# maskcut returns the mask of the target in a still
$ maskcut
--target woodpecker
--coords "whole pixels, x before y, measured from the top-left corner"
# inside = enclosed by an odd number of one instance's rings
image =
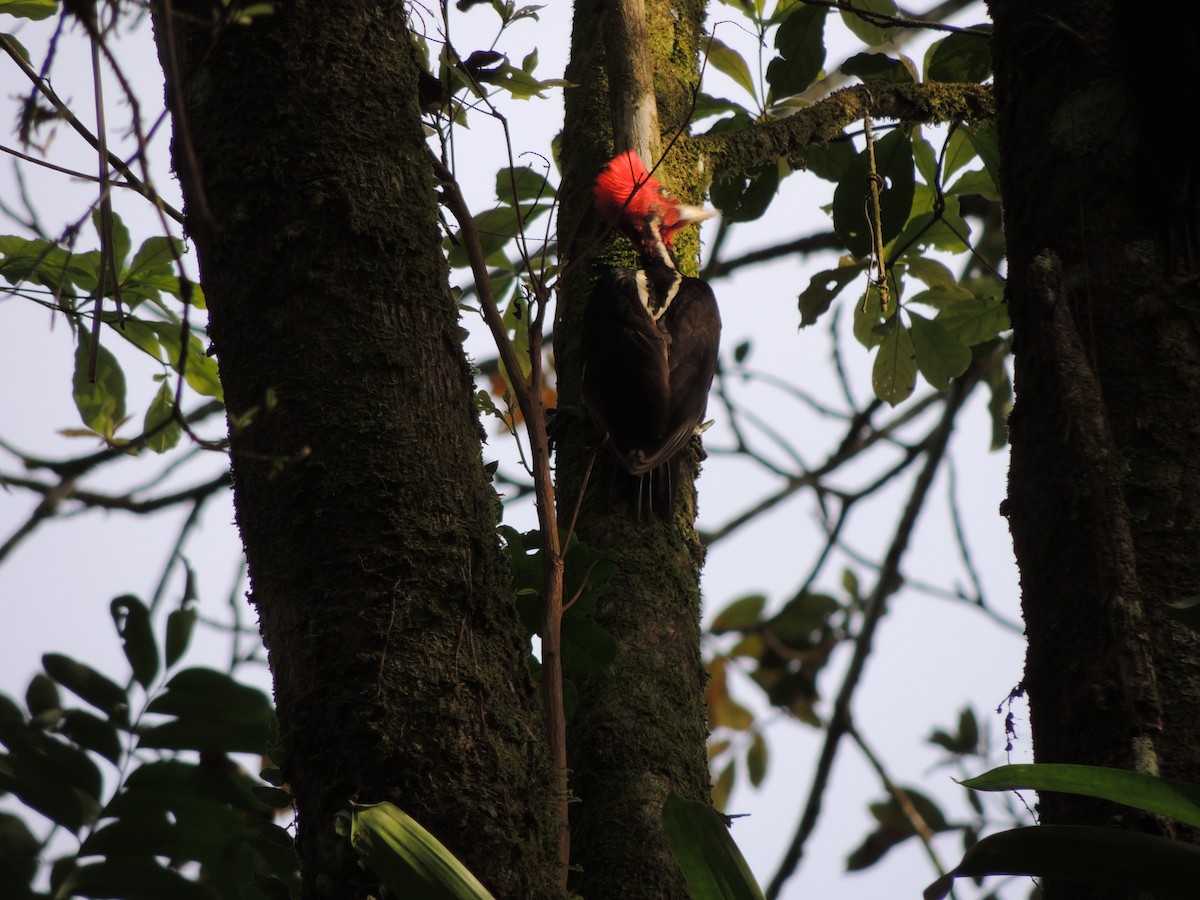
[[[604,273],[594,288],[584,317],[582,388],[585,408],[619,469],[606,468],[610,504],[622,495],[632,501],[638,520],[646,507],[665,521],[674,516],[680,454],[702,424],[717,363],[721,322],[714,294],[705,281],[679,273],[672,245],[673,235],[688,224],[713,216],[716,212],[680,203],[648,171],[636,153],[630,150],[614,158],[598,176],[594,189],[595,209],[606,222],[631,241],[638,256],[639,269],[617,268]]]

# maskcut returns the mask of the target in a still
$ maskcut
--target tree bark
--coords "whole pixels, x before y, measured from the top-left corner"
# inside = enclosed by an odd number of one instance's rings
[[[1036,760],[1107,765],[1200,782],[1200,640],[1165,614],[1165,605],[1200,594],[1200,471],[1195,464],[1200,417],[1200,306],[1196,279],[1180,272],[1169,251],[1168,208],[1142,155],[1150,136],[1141,132],[1137,80],[1148,77],[1149,56],[1130,68],[1126,31],[1116,27],[1112,0],[1076,0],[1048,5],[1027,0],[991,0],[996,30],[993,43],[1009,272],[1008,300],[1014,331],[1016,404],[1010,421],[1012,461],[1006,506],[1019,566],[1029,645],[1024,686],[1029,695]],[[1114,824],[1171,834],[1169,825],[1115,806],[1049,793],[1038,804],[1044,823]],[[1052,882],[1046,898],[1126,896]],[[1171,140],[1169,123],[1160,122],[1162,139]]]
[[[442,256],[432,178],[424,154],[416,90],[417,65],[401,2],[294,0],[247,26],[215,27],[213,5],[200,1],[158,5],[156,26],[175,122],[174,158],[187,201],[189,234],[197,245],[230,421],[237,516],[275,684],[285,773],[296,800],[305,895],[364,896],[377,888],[333,831],[334,816],[351,802],[390,799],[432,831],[500,898],[556,897],[545,823],[550,800],[542,729],[523,638],[495,534],[499,506],[483,469],[472,385]]]
[[[618,640],[619,652],[611,677],[582,684],[579,703],[569,724],[569,759],[572,769],[572,849],[578,873],[571,887],[587,898],[657,898],[691,896],[665,842],[660,819],[668,792],[708,802],[710,793],[703,694],[706,678],[700,654],[700,600],[698,580],[704,552],[693,529],[696,496],[692,486],[699,456],[690,450],[674,522],[635,521],[630,509],[608,509],[595,476],[581,508],[577,531],[586,543],[607,553],[617,563],[612,591],[601,601],[596,620]],[[555,348],[562,407],[581,409],[579,339],[583,313],[593,282],[606,267],[636,264],[623,238],[599,242],[604,230],[591,205],[594,176],[613,154],[646,140],[646,119],[656,120],[658,133],[649,135],[650,148],[636,147],[643,155],[665,148],[675,132],[686,130],[696,72],[703,4],[647,0],[606,5],[576,4],[569,81],[580,86],[567,93],[562,155],[564,168],[560,233],[568,266]],[[566,429],[557,449],[560,521],[569,524],[597,439],[581,417],[579,427]],[[680,143],[655,173],[681,196],[698,201],[699,175]],[[677,241],[682,267],[694,275],[697,247],[694,234]],[[645,16],[643,23],[611,20],[613,16]],[[655,38],[639,45],[636,36]]]

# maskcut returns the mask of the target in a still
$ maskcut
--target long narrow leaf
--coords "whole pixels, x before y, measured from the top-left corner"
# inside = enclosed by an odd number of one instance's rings
[[[763,900],[763,895],[742,855],[720,815],[708,805],[670,794],[664,804],[663,813],[664,829],[673,854],[685,877],[694,900]]]
[[[1029,875],[1095,884],[1106,888],[1131,889],[1146,892],[1161,900],[1194,900],[1200,880],[1200,847],[1143,833],[1111,828],[1072,826],[1035,826],[991,834],[971,847],[956,868],[924,890],[924,900],[941,900],[950,892],[954,878],[993,875]]]
[[[1061,792],[1108,800],[1169,817],[1200,828],[1200,786],[1165,778],[1114,768],[1081,765],[1040,763],[1003,766],[963,782],[964,786],[975,790],[994,791],[1024,789]]]
[[[399,897],[420,897],[426,900],[494,900],[493,896],[446,847],[411,817],[389,802],[370,805],[352,804],[351,843],[374,873]]]

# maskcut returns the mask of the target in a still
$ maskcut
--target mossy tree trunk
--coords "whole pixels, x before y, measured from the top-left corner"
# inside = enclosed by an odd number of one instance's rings
[[[440,245],[434,188],[420,129],[414,61],[402,2],[293,0],[247,26],[213,28],[215,3],[178,1],[157,7],[156,28],[176,124],[174,156],[187,201],[188,231],[198,250],[231,425],[237,516],[275,684],[286,776],[296,798],[305,896],[366,897],[374,882],[334,833],[334,816],[351,802],[390,799],[441,838],[500,899],[554,897],[547,839],[548,781],[536,692],[495,532],[498,507],[481,462],[480,431]]]
[[[1156,135],[1142,132],[1140,81],[1174,52],[1160,43],[1155,57],[1145,56],[1128,29],[1118,27],[1113,0],[1042,3],[1029,0],[991,0],[1009,273],[1008,298],[1014,330],[1016,403],[1011,419],[1012,462],[1006,507],[1018,559],[1029,645],[1025,678],[1036,760],[1115,766],[1200,782],[1200,640],[1165,614],[1165,605],[1200,595],[1200,469],[1194,463],[1200,440],[1200,287],[1179,251],[1178,206],[1160,190],[1158,160],[1147,159],[1146,150],[1172,151],[1169,125]],[[1043,823],[1124,824],[1169,834],[1170,826],[1121,808],[1049,793],[1039,803]],[[1046,898],[1099,897],[1093,889],[1050,883]]]
[[[619,654],[611,678],[583,684],[579,704],[569,724],[569,759],[572,770],[572,858],[578,870],[571,886],[586,898],[657,898],[690,896],[661,832],[661,809],[668,792],[703,801],[710,799],[703,697],[705,674],[700,654],[700,602],[698,580],[704,552],[694,532],[696,455],[691,450],[676,518],[671,523],[636,521],[630,509],[606,509],[604,492],[593,477],[576,529],[586,543],[607,553],[617,563],[613,590],[601,602],[597,621],[618,640]],[[596,174],[614,153],[635,148],[653,165],[676,133],[687,129],[697,69],[703,3],[625,0],[609,4],[576,3],[569,81],[581,86],[568,92],[563,142],[564,187],[559,232],[568,268],[555,346],[561,406],[580,408],[578,349],[582,316],[593,281],[607,267],[636,265],[626,240],[611,237],[601,244],[603,224],[592,210],[592,185]],[[565,432],[556,456],[561,521],[569,522],[597,438],[585,422]],[[701,178],[680,143],[655,173],[683,198],[698,201]],[[677,242],[682,268],[694,275],[697,250],[694,233]],[[641,131],[648,121],[655,123],[648,136]]]

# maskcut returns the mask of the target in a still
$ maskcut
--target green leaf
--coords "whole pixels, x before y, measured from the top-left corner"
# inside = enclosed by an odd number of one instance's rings
[[[891,849],[905,842],[917,833],[908,812],[895,797],[891,796],[885,801],[870,804],[870,810],[878,825],[847,858],[847,871],[861,871],[875,864]],[[908,788],[903,788],[910,807],[933,833],[945,832],[950,828],[942,812],[935,802],[921,792]]]
[[[931,386],[940,391],[948,387],[950,379],[958,376],[965,372],[972,359],[970,348],[959,340],[951,336],[939,322],[927,319],[908,309],[912,340],[918,369]]]
[[[0,14],[5,14],[20,18],[25,18],[33,20],[41,20],[56,14],[58,7],[57,0],[0,0]],[[3,40],[13,40],[10,36],[4,35]]]
[[[96,670],[65,655],[50,653],[42,656],[42,663],[46,673],[60,685],[66,688],[97,709],[122,722],[126,720],[129,704],[127,694],[123,688]]]
[[[872,372],[872,386],[876,397],[894,406],[906,399],[914,390],[917,367],[913,339],[908,329],[896,326],[884,339],[878,350]]]
[[[101,755],[115,765],[119,765],[122,755],[122,748],[117,730],[110,720],[100,718],[82,710],[72,709],[64,712],[59,723],[58,730],[73,742],[83,748]]]
[[[186,606],[170,612],[167,619],[164,645],[165,649],[165,664],[167,668],[174,666],[184,655],[189,645],[197,619],[197,612],[193,608]]]
[[[744,222],[756,220],[763,214],[777,193],[779,182],[779,168],[775,163],[756,167],[745,173],[736,172],[718,175],[713,182],[710,193],[713,204],[719,209],[724,220],[732,222]]]
[[[883,16],[896,16],[898,12],[896,5],[892,0],[852,0],[841,7],[841,15],[844,23],[849,30],[870,46],[877,46],[891,41],[899,29],[895,26],[877,25],[871,16],[863,17],[850,10],[858,10]]]
[[[1150,894],[1161,900],[1194,900],[1200,879],[1200,847],[1138,832],[1096,827],[1044,825],[1011,830],[989,835],[970,848],[956,868],[926,888],[923,900],[941,900],[949,894],[954,879],[960,877],[978,878],[988,875],[1028,875],[1094,884],[1109,889],[1138,891]]]
[[[707,61],[715,68],[731,79],[753,97],[757,98],[754,80],[747,64],[741,55],[724,43],[712,36],[708,36],[703,43],[703,48],[707,55]]]
[[[96,346],[95,382],[89,381],[90,352],[88,338],[82,334],[76,351],[73,390],[75,403],[84,424],[107,440],[112,440],[116,429],[126,416],[125,400],[126,392],[125,377],[116,357],[103,346]]]
[[[735,631],[742,631],[758,625],[761,621],[761,615],[766,603],[766,596],[759,594],[743,596],[733,601],[715,616],[709,628],[711,634],[717,635]]]
[[[847,285],[856,280],[863,271],[862,265],[849,265],[830,270],[825,270],[812,276],[809,285],[799,296],[798,304],[801,317],[800,328],[815,324],[821,315],[827,311],[837,297]]]
[[[883,335],[877,330],[882,314],[881,298],[877,285],[872,281],[868,286],[864,298],[854,303],[853,332],[856,339],[865,347],[869,349],[882,343]],[[897,305],[893,301],[890,305],[890,310],[893,316]]]
[[[144,424],[144,433],[148,436],[145,443],[148,448],[157,453],[162,453],[177,445],[182,435],[182,426],[175,415],[174,392],[169,384],[164,380],[146,412]]]
[[[897,129],[875,142],[875,158],[877,174],[885,181],[880,190],[880,216],[882,231],[882,243],[886,245],[902,230],[913,208],[915,186],[912,144],[904,131]],[[873,249],[869,219],[871,215],[870,188],[870,159],[865,148],[849,167],[835,190],[832,210],[835,231],[847,248],[857,257],[866,257]]]
[[[760,787],[766,776],[768,757],[768,747],[761,733],[756,731],[746,754],[746,765],[751,784],[755,787]]]
[[[1200,595],[1195,595],[1187,599],[1176,602],[1169,602],[1165,604],[1164,611],[1170,618],[1187,626],[1196,632],[1200,632]]]
[[[41,843],[18,816],[5,812],[0,814],[0,891],[11,900],[32,900],[33,896],[28,887],[38,873]]]
[[[110,611],[135,679],[144,688],[148,688],[158,674],[159,668],[159,655],[153,632],[149,611],[141,600],[131,595],[122,595],[111,602]]]
[[[912,62],[905,57],[896,59],[881,53],[860,53],[851,57],[840,67],[844,74],[857,77],[864,82],[913,83],[917,81],[915,70]]]
[[[32,717],[36,718],[45,713],[57,718],[62,708],[62,704],[56,684],[53,680],[43,673],[37,673],[31,680],[26,692],[25,699],[26,705]]]
[[[802,5],[793,7],[776,32],[774,44],[781,55],[770,61],[766,74],[771,96],[776,100],[801,93],[813,84],[821,74],[825,61],[824,29],[827,9],[819,6]]]
[[[952,34],[930,46],[925,58],[926,81],[957,83],[979,83],[989,79],[992,69],[988,36],[963,32]],[[975,30],[991,31],[990,25],[975,26]]]
[[[519,207],[501,205],[491,210],[476,215],[474,219],[483,253],[491,265],[494,256],[518,234],[518,222],[523,228],[550,209],[549,203],[526,203]],[[464,268],[470,265],[461,232],[456,232],[449,244],[447,256],[450,266],[454,268]]]
[[[669,846],[688,884],[693,900],[763,900],[763,895],[721,816],[706,803],[685,799],[671,792],[667,797],[663,809],[663,823]]]
[[[841,610],[841,604],[829,595],[805,592],[789,600],[779,612],[765,623],[772,636],[787,648],[797,651],[808,651],[824,641],[830,631],[830,617]]]
[[[505,167],[498,171],[496,177],[496,195],[501,202],[510,206],[514,206],[521,201],[547,201],[553,199],[556,193],[555,188],[548,181],[546,173],[529,167],[519,167],[511,168]]]
[[[275,715],[269,699],[259,690],[242,684],[225,674],[211,669],[191,668],[179,672],[168,681],[164,692],[153,699],[146,709],[150,712],[176,716],[173,721],[144,729],[140,732],[139,747],[165,749],[188,749],[218,753],[239,752],[260,753],[264,751]]]
[[[130,233],[118,214],[113,211],[112,215],[111,250],[111,258],[115,261],[116,271],[109,271],[107,275],[109,282],[105,290],[105,296],[111,295],[111,284],[118,281],[126,269],[126,263],[131,247],[131,240]],[[98,235],[104,240],[103,217],[101,211],[98,207],[92,211],[92,223]]]
[[[972,790],[999,791],[1025,789],[1060,792],[1108,800],[1172,818],[1193,826],[1200,826],[1200,786],[1170,779],[1116,768],[1068,764],[1038,763],[1003,766],[961,783]]]
[[[81,866],[72,870],[56,893],[56,897],[75,897],[120,898],[124,900],[161,900],[168,897],[174,900],[212,900],[213,893],[200,882],[194,881],[165,866],[146,858],[118,858]]]
[[[971,170],[963,173],[946,191],[947,195],[960,196],[978,195],[994,202],[999,201],[999,191],[989,172],[985,170]]]
[[[972,299],[952,303],[942,308],[935,320],[950,336],[969,346],[974,346],[995,337],[1011,327],[1004,302],[998,299]]]
[[[993,122],[985,125],[964,125],[959,128],[970,141],[978,156],[983,163],[994,184],[1000,184],[998,137]]]
[[[389,802],[371,805],[352,804],[351,843],[367,865],[397,897],[419,897],[425,900],[494,900],[492,895],[443,844],[412,818]]]

